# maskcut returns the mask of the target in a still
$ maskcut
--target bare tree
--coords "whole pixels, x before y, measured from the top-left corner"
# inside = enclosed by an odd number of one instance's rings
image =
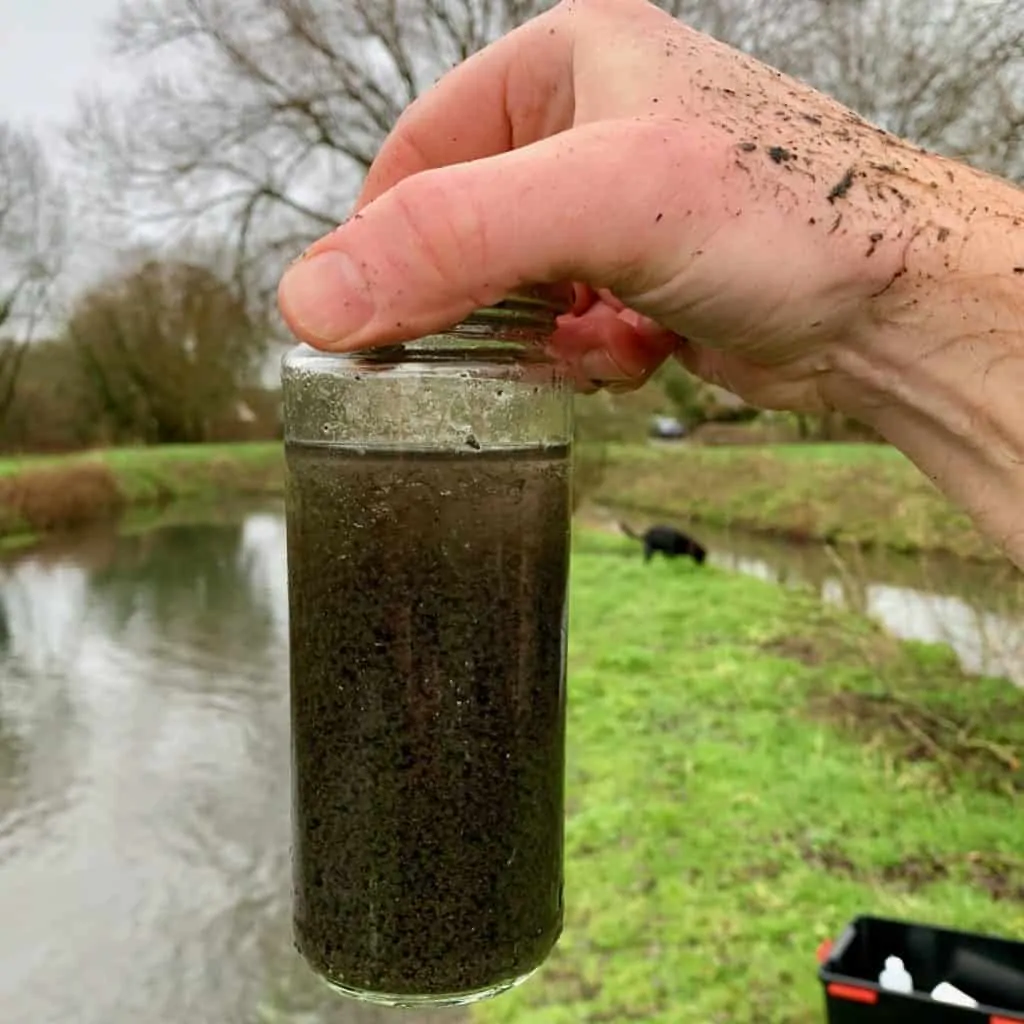
[[[66,207],[64,193],[52,177],[40,144],[32,135],[0,122],[0,418],[10,406],[27,345],[44,315],[50,289],[61,267]]]
[[[283,261],[342,219],[382,139],[403,108],[446,69],[545,5],[541,0],[140,0],[124,7],[112,30],[117,54],[158,63],[163,70],[147,79],[130,105],[119,106],[96,100],[85,103],[71,140],[87,160],[104,171],[102,193],[117,200],[123,217],[180,231],[199,229],[231,237],[244,279],[272,286]]]
[[[448,68],[506,30],[552,4],[549,0],[138,0],[124,5],[111,30],[115,52],[155,68],[129,103],[85,102],[72,138],[87,163],[101,170],[102,194],[124,220],[174,235],[202,232],[232,239],[239,279],[271,291],[284,261],[343,217],[382,139],[406,104]],[[667,11],[834,94],[873,120],[920,142],[1006,173],[1018,173],[1022,162],[1024,0],[810,0],[660,0]]]
[[[804,18],[808,30],[788,50],[771,55],[777,65],[823,88],[873,122],[924,146],[1018,180],[1024,173],[1024,0],[809,0],[801,3],[813,16]]]
[[[248,385],[256,378],[266,351],[266,327],[250,313],[232,285],[210,268],[190,261],[149,259],[128,272],[102,284],[80,298],[68,322],[68,336],[78,356],[98,415],[106,421],[112,441],[191,442],[209,440],[212,425],[230,416]]]

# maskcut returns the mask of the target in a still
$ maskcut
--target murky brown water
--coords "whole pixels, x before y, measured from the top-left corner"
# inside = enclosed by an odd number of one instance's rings
[[[289,787],[284,530],[281,515],[275,509],[215,525],[178,526],[133,537],[99,536],[8,559],[0,565],[0,967],[0,1021],[21,1024],[416,1024],[459,1019],[457,1011],[424,1017],[342,1003],[322,989],[292,952],[289,885]],[[788,583],[808,582],[830,600],[844,600],[875,615],[900,635],[950,640],[969,667],[1008,672],[1024,682],[1024,594],[1019,575],[991,567],[886,558],[838,561],[821,551],[695,528],[718,564]],[[623,555],[635,554],[623,537]]]

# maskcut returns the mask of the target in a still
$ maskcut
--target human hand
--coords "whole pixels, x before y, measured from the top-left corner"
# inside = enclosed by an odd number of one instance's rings
[[[282,279],[279,305],[294,333],[318,347],[341,350],[405,340],[445,327],[526,283],[577,281],[573,313],[562,318],[552,346],[572,365],[580,386],[637,387],[671,353],[696,373],[762,406],[812,411],[838,404],[843,386],[836,353],[855,347],[872,328],[875,301],[902,275],[934,174],[920,154],[806,86],[682,25],[643,0],[567,0],[461,64],[409,107],[381,148],[350,219],[307,251]]]

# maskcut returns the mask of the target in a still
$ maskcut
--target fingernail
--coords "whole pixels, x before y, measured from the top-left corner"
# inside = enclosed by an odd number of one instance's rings
[[[579,365],[583,375],[595,384],[604,385],[627,380],[628,376],[615,361],[606,349],[597,348],[588,350],[581,358]]]
[[[279,296],[282,309],[286,317],[299,332],[321,342],[338,343],[356,332],[371,320],[375,311],[366,280],[355,263],[346,253],[334,249],[324,251],[294,264],[286,270],[281,282]]]

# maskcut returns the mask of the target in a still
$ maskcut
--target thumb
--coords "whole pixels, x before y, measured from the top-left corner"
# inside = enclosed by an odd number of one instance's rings
[[[575,280],[610,289],[621,297],[640,294],[665,282],[684,245],[683,232],[700,231],[700,211],[712,204],[700,195],[718,175],[708,173],[708,145],[694,145],[677,123],[670,127],[654,122],[602,122],[574,129],[502,155],[422,172],[399,182],[318,243],[286,271],[279,288],[279,304],[285,320],[296,335],[317,347],[347,350],[410,339],[445,328],[521,286]]]

